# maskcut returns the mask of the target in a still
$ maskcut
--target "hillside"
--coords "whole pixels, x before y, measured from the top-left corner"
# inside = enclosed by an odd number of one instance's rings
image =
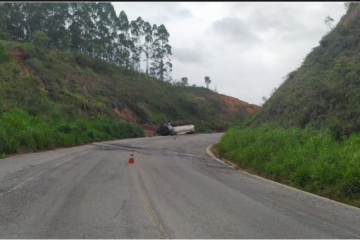
[[[167,120],[175,121],[180,120],[189,120],[196,125],[196,132],[224,131],[230,126],[240,123],[250,117],[260,107],[224,95],[218,94],[204,87],[194,87],[176,86],[170,82],[159,80],[148,75],[78,53],[64,52],[36,47],[31,44],[1,41],[6,48],[9,55],[0,68],[1,76],[0,87],[1,109],[5,112],[17,107],[32,115],[47,115],[57,110],[63,115],[68,117],[103,115],[133,123],[144,129],[147,136],[153,136],[160,123]]]
[[[147,136],[152,136],[162,121],[189,120],[196,125],[196,132],[224,131],[230,126],[240,124],[250,117],[258,107],[230,97],[219,95],[207,88],[190,86],[184,82],[172,81],[171,74],[173,65],[171,62],[172,48],[169,41],[170,34],[164,25],[151,24],[140,16],[133,20],[128,19],[127,14],[122,10],[118,15],[112,4],[103,2],[83,3],[20,3],[0,3],[0,64],[0,106],[5,113],[17,108],[33,117],[61,114],[67,125],[79,118],[89,119],[105,116],[114,121],[123,120],[142,127]]]
[[[306,56],[302,64],[299,68],[288,74],[286,79],[263,106],[254,116],[251,121],[251,126],[257,126],[268,123],[285,127],[296,126],[303,128],[310,127],[316,129],[330,128],[338,140],[360,130],[360,103],[359,99],[360,87],[360,27],[360,4],[351,2],[346,13],[335,27],[319,41],[320,45],[313,48],[311,52]]]

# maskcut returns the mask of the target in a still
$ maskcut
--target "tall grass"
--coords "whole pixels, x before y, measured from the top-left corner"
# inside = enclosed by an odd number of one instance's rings
[[[298,128],[282,129],[269,126],[265,126],[258,128],[243,128],[235,127],[228,130],[222,138],[219,144],[219,152],[222,157],[228,158],[237,162],[241,165],[249,167],[256,172],[261,173],[266,177],[321,195],[360,206],[360,133],[355,134],[341,142],[335,140],[329,130],[318,131],[307,129],[302,130]]]
[[[104,116],[93,117],[93,119],[79,118],[73,121],[67,120],[61,116],[59,112],[53,111],[48,117],[42,116],[32,116],[19,109],[14,109],[4,113],[0,112],[0,156],[5,156],[5,154],[12,154],[17,153],[23,149],[31,150],[44,149],[49,149],[56,147],[72,146],[84,143],[107,140],[129,138],[140,137],[144,137],[144,132],[139,126],[126,122],[119,122]]]

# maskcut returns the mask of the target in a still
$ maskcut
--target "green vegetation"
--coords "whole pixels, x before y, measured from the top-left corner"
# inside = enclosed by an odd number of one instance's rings
[[[0,42],[0,63],[2,63],[3,62],[9,58],[9,54],[7,52],[4,44]]]
[[[335,28],[331,26],[333,20],[329,15],[324,21],[330,30],[319,42],[320,46],[313,48],[299,68],[289,73],[280,87],[274,89],[269,98],[263,97],[264,104],[249,121],[244,121],[241,127],[233,127],[226,132],[218,145],[221,157],[234,161],[242,168],[265,177],[332,199],[360,207],[360,108],[360,41],[360,3],[346,3],[345,8],[347,12]]]
[[[15,153],[25,148],[40,149],[118,138],[143,136],[143,132],[139,130],[141,124],[158,124],[164,121],[191,120],[201,132],[223,131],[229,126],[240,123],[244,119],[231,118],[224,104],[214,92],[203,87],[189,87],[187,79],[180,84],[172,80],[170,74],[172,70],[170,35],[164,25],[151,24],[139,17],[135,20],[129,21],[125,12],[121,11],[118,16],[110,2],[66,3],[5,3],[0,3],[0,107],[3,117],[1,124],[0,155]],[[50,116],[55,112],[62,118],[58,122],[52,121]],[[18,123],[16,131],[12,131],[14,121]],[[245,109],[240,109],[246,117],[250,116]],[[146,65],[143,70],[140,63],[145,61]],[[123,123],[131,120],[134,125]]]
[[[326,17],[325,22],[332,30],[325,35],[320,41],[320,45],[313,48],[310,53],[306,56],[301,66],[287,75],[283,83],[271,96],[253,118],[250,124],[252,126],[258,126],[269,123],[287,127],[294,126],[302,128],[309,127],[316,129],[322,129],[329,128],[339,140],[359,131],[360,129],[360,103],[359,99],[360,85],[360,30],[358,27],[360,23],[359,11],[360,7],[359,3],[351,3],[346,7],[347,12],[342,18],[336,27],[331,27],[331,17]]]
[[[208,89],[209,87],[210,82],[211,83],[210,77],[206,76],[205,77],[205,83],[207,87]]]
[[[341,142],[335,140],[333,136],[329,130],[323,130],[319,131],[308,129],[293,128],[285,129],[265,125],[258,128],[246,128],[234,127],[229,129],[225,134],[218,145],[220,156],[236,161],[241,166],[245,166],[254,172],[268,178],[320,195],[360,207],[360,133],[355,134]]]
[[[24,152],[33,150],[50,149],[60,146],[72,146],[84,143],[116,139],[140,137],[144,136],[143,130],[139,127],[131,123],[115,121],[105,116],[97,116],[89,119],[85,118],[78,118],[74,121],[70,121],[62,117],[58,110],[54,110],[47,116],[32,116],[19,109],[13,109],[7,112],[0,112],[0,153],[1,155],[18,153],[21,149]]]
[[[169,40],[170,35],[164,25],[151,24],[139,17],[135,20],[129,21],[125,12],[121,11],[118,16],[110,2],[72,2],[50,3],[0,2],[0,39],[34,44],[38,47],[68,51],[80,52],[88,56],[114,63],[129,69],[141,70],[141,62],[146,60],[146,74],[161,80],[169,79],[172,65],[168,56],[172,55]],[[2,58],[0,45],[0,63]]]
[[[69,146],[96,141],[145,136],[139,125],[145,124],[156,125],[164,121],[189,120],[195,124],[197,132],[223,131],[230,126],[239,124],[250,117],[246,108],[240,108],[237,113],[241,118],[232,117],[225,104],[216,93],[205,87],[189,86],[187,78],[182,79],[181,84],[171,79],[172,64],[168,56],[172,55],[169,40],[170,35],[164,25],[151,24],[139,17],[135,20],[129,21],[124,11],[117,16],[111,3],[98,2],[90,3],[75,3],[0,3],[0,155],[64,146]],[[141,61],[146,61],[146,69],[141,69]]]
[[[89,57],[79,52],[63,52],[56,49],[49,49],[42,47],[45,42],[43,33],[39,32],[38,45],[0,40],[0,56],[4,56],[3,61],[0,65],[0,98],[1,120],[0,155],[34,150],[73,145],[96,141],[144,136],[143,130],[139,129],[141,124],[153,124],[157,125],[164,121],[189,120],[195,124],[197,132],[204,132],[223,131],[230,126],[238,124],[251,116],[245,109],[239,109],[240,115],[246,117],[241,119],[233,118],[229,115],[225,103],[221,101],[217,94],[204,87],[178,86],[175,82],[158,80],[146,74],[99,59]],[[53,116],[57,116],[58,120],[54,121]],[[123,122],[130,120],[133,124]]]

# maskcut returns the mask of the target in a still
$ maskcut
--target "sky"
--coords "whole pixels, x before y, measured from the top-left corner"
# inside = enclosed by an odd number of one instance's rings
[[[205,86],[205,76],[209,76],[211,81],[209,88],[222,94],[237,98],[248,103],[260,105],[264,102],[263,97],[269,98],[272,91],[281,85],[286,75],[300,66],[307,54],[311,52],[312,48],[319,46],[319,42],[324,35],[330,31],[330,27],[323,22],[328,15],[333,19],[332,27],[336,25],[345,13],[344,2],[111,2],[118,16],[122,9],[126,14],[129,21],[135,20],[140,16],[143,20],[153,24],[165,26],[170,35],[169,42],[172,48],[172,54],[170,58],[173,65],[171,76],[173,80],[180,81],[182,77],[187,77],[190,85]]]

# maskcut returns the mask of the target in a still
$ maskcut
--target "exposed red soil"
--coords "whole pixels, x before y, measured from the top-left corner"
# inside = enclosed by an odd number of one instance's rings
[[[126,106],[121,110],[120,110],[116,107],[114,110],[115,113],[129,121],[136,124],[137,122],[137,118],[136,116],[128,106]],[[149,124],[144,124],[140,126],[144,131],[146,137],[148,137],[157,136],[156,131],[158,128],[158,126],[157,125]]]
[[[15,50],[10,51],[10,53],[16,61],[21,69],[19,75],[22,76],[28,76],[30,73],[34,75],[34,72],[33,72],[29,69],[25,67],[20,63],[25,60],[28,56],[23,52],[18,49],[13,49]]]
[[[143,129],[146,137],[148,137],[157,136],[156,131],[157,130],[159,126],[157,125],[148,124],[144,124],[141,126]]]
[[[257,110],[261,107],[259,106],[254,104],[250,104],[246,102],[242,101],[237,98],[232,97],[221,94],[217,94],[217,96],[227,104],[229,110],[229,114],[234,114],[234,113],[239,111],[238,106],[244,106],[246,107],[246,111],[250,114],[254,114],[256,110]]]
[[[23,52],[18,49],[15,49],[10,52],[11,54],[16,60],[21,61],[21,60],[25,60],[25,56]]]
[[[128,106],[125,106],[123,109],[119,110],[117,106],[114,110],[115,113],[124,118],[133,123],[137,123],[138,119],[137,117]]]

